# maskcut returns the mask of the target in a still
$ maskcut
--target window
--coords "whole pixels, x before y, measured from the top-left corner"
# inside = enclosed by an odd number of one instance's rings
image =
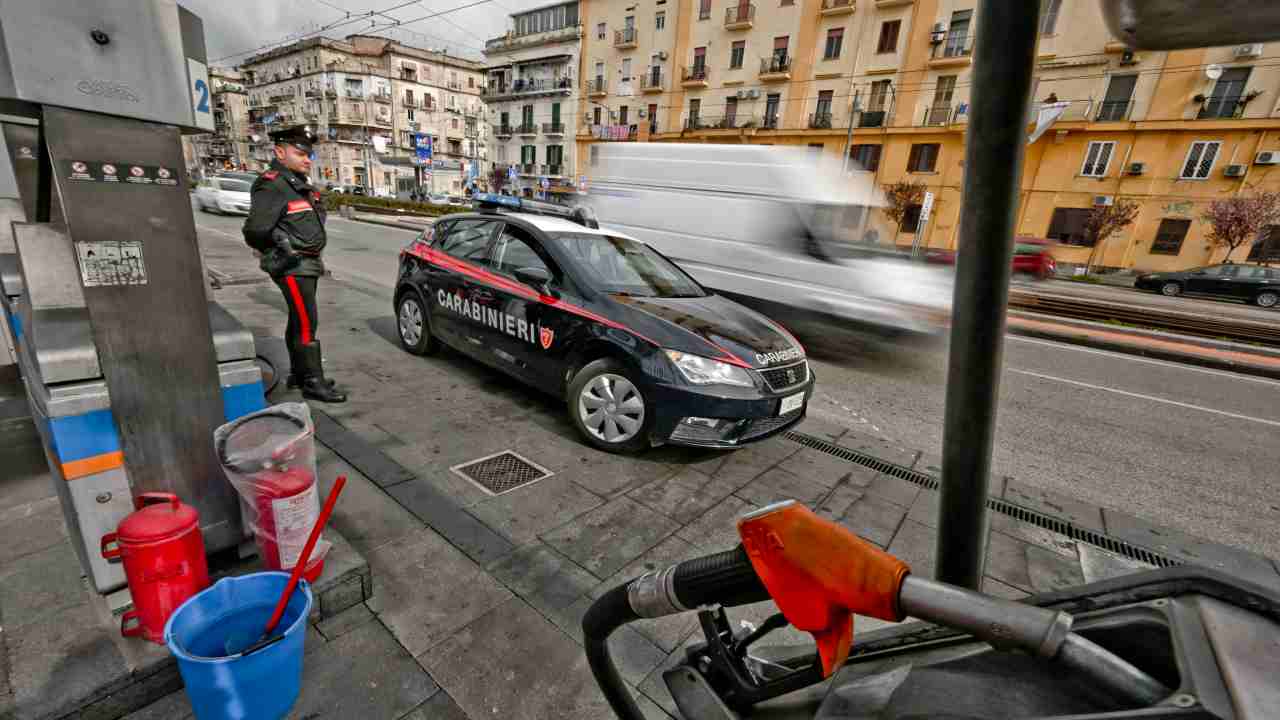
[[[655,16],[655,30],[663,30],[665,27],[665,11],[658,11]]]
[[[882,23],[876,51],[879,54],[896,52],[896,47],[901,26],[901,20],[893,20]]]
[[[1091,212],[1089,208],[1055,208],[1046,237],[1067,245],[1091,246],[1091,242],[1085,233],[1085,224]]]
[[[700,0],[699,20],[705,20],[710,18],[711,10],[711,0]]]
[[[743,65],[745,54],[745,41],[735,41],[732,45],[730,56],[730,69],[740,69]]]
[[[725,128],[731,128],[736,127],[736,116],[738,105],[738,99],[733,96],[726,99],[725,112]]]
[[[545,152],[548,165],[554,165],[558,166],[563,164],[563,146],[559,145],[548,145]]]
[[[1280,262],[1280,225],[1268,225],[1261,232],[1258,239],[1254,242],[1247,257],[1247,261],[1258,262]],[[1273,279],[1280,279],[1280,271],[1271,270]]]
[[[657,132],[657,128],[658,104],[649,104],[647,110],[648,110],[647,114],[649,119],[650,134]]]
[[[1087,150],[1080,174],[1084,176],[1101,178],[1106,176],[1109,163],[1116,143],[1112,141],[1102,142],[1095,141],[1088,144]]]
[[[1174,219],[1164,218],[1161,222],[1150,250],[1150,254],[1173,255],[1178,255],[1191,223],[1189,219]]]
[[[1208,179],[1221,144],[1219,141],[1197,141],[1192,143],[1180,175],[1180,179]]]
[[[624,83],[630,81],[631,77],[631,58],[623,58],[621,65],[621,79]]]
[[[972,15],[972,10],[959,10],[952,13],[943,53],[944,57],[952,57],[968,55],[971,50],[971,45],[969,41],[969,31]]]
[[[522,108],[522,127],[528,129],[532,127],[534,123],[534,105],[524,105]],[[456,127],[456,119],[455,117],[454,122]]]
[[[922,207],[920,204],[911,204],[906,208],[899,228],[901,232],[912,233],[916,232],[919,224]]]
[[[1041,7],[1040,30],[1040,35],[1054,35],[1056,24],[1061,6],[1061,0],[1044,0]]]
[[[764,128],[776,129],[778,122],[778,115],[780,103],[780,94],[769,94],[766,98],[766,104],[764,122]]]
[[[606,39],[607,29],[606,23],[601,22],[597,26],[597,39],[602,40]]]
[[[871,90],[868,103],[867,112],[873,112],[884,113],[891,85],[891,80],[880,80],[872,83]]]
[[[1243,106],[1245,88],[1251,71],[1251,67],[1233,67],[1225,70],[1215,84],[1213,92],[1205,101],[1197,117],[1201,119],[1212,118],[1229,118],[1236,117],[1237,113]]]
[[[881,153],[882,146],[878,144],[857,144],[850,147],[850,160],[857,165],[851,169],[855,170],[859,169],[872,172],[877,171]]]
[[[1097,120],[1102,121],[1108,121],[1123,120],[1127,117],[1130,103],[1136,85],[1137,77],[1136,73],[1127,75],[1113,75],[1110,79],[1104,99],[1100,105]]]
[[[628,125],[628,106],[622,105],[619,110],[618,121],[618,125]]]
[[[441,244],[440,249],[447,254],[465,260],[483,260],[488,242],[498,222],[490,220],[461,220],[451,226]]]
[[[695,129],[699,123],[700,105],[700,99],[690,99],[689,110],[689,125]]]
[[[413,122],[416,120],[415,115],[415,110],[410,107],[407,111],[407,118],[409,122]]]
[[[829,118],[831,113],[833,94],[833,90],[825,90],[819,92],[816,108],[816,114],[820,116],[825,116]]]
[[[795,4],[795,0],[781,0],[780,5],[785,7],[786,6],[792,6]]]
[[[693,69],[694,77],[700,78],[704,76],[706,57],[706,46],[694,48],[694,58]]]
[[[474,88],[475,86],[475,79],[473,76],[469,76],[468,79],[468,87],[470,88]]]
[[[551,233],[551,241],[584,268],[583,276],[596,290],[608,293],[623,293],[640,297],[705,297],[705,291],[684,272],[643,243],[620,237],[568,232]]]
[[[940,144],[934,143],[926,144],[913,144],[910,149],[907,170],[909,172],[934,172],[936,167]]]
[[[529,239],[523,231],[513,226],[506,225],[494,245],[491,255],[491,266],[495,271],[514,278],[515,270],[525,268],[537,268],[551,273],[551,270],[543,259],[535,252]]]
[[[833,28],[828,31],[824,56],[824,60],[829,60],[838,58],[841,53],[844,28]]]
[[[601,108],[596,106],[593,110],[593,124],[600,125],[602,117],[601,114]]]
[[[773,58],[778,65],[784,65],[788,56],[789,36],[780,36],[774,38],[774,43]]]

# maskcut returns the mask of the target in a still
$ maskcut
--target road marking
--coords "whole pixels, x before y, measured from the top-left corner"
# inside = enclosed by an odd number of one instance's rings
[[[1007,368],[1010,372],[1087,388],[1179,407],[1272,426],[1280,427],[1280,421],[1259,418],[1168,399],[1084,382],[1015,368]]]
[[[1280,381],[1243,374],[1211,369],[1168,361],[1145,358],[1128,354],[1083,347],[1067,342],[1055,342],[1009,334],[1006,339],[1057,348],[1069,349],[1084,353],[1106,356],[1130,361],[1207,374],[1215,375],[1238,380],[1244,380],[1257,383],[1275,386],[1280,386]]]
[[[421,231],[404,228],[400,228],[373,223],[364,223],[357,221],[353,221],[338,217],[337,216],[329,219],[355,225],[356,224],[364,226],[369,230],[368,226],[373,226],[373,228],[383,228],[394,231],[415,234]]]

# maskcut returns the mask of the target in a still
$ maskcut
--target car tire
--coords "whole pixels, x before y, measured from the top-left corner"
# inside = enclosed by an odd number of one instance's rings
[[[403,348],[412,354],[425,356],[437,353],[440,348],[440,341],[431,334],[429,315],[425,304],[418,293],[412,290],[406,290],[399,297],[396,303],[396,317],[397,335]]]
[[[636,372],[612,358],[603,358],[586,364],[575,373],[567,391],[567,405],[571,421],[589,445],[609,453],[633,454],[649,448],[649,434],[654,418],[653,408],[643,394]]]
[[[1254,298],[1254,303],[1258,306],[1264,308],[1275,308],[1280,301],[1280,292],[1269,290],[1258,293]]]
[[[1180,283],[1172,281],[1168,281],[1161,284],[1159,291],[1162,295],[1169,297],[1175,297],[1181,295],[1183,289]]]

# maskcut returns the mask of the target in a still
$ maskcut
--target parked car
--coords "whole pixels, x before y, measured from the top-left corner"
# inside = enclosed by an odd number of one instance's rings
[[[1056,273],[1056,260],[1048,251],[1049,240],[1029,237],[1016,237],[1012,266],[1012,274],[1033,277],[1039,280],[1046,280]],[[925,260],[930,263],[954,265],[956,261],[956,251],[941,249],[930,249],[925,252]]]
[[[395,192],[389,188],[376,188],[373,193],[373,197],[384,198],[395,198],[396,196]]]
[[[248,214],[250,206],[250,197],[251,181],[224,176],[215,176],[201,181],[196,189],[195,197],[200,209],[206,212]]]
[[[1135,281],[1135,288],[1162,293],[1167,296],[1190,295],[1208,295],[1245,300],[1265,308],[1274,308],[1280,301],[1280,268],[1270,268],[1253,265],[1222,264],[1174,272],[1162,272],[1140,275]]]
[[[448,195],[441,193],[436,193],[434,194],[429,194],[426,201],[433,205],[438,205],[442,206],[450,204]]]

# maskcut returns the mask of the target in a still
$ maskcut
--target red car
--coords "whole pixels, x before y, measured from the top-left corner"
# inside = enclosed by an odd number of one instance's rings
[[[1015,276],[1021,274],[1030,275],[1039,280],[1046,280],[1056,272],[1056,261],[1048,250],[1049,240],[1024,236],[1015,238],[1015,245],[1012,263],[1012,270]],[[931,249],[926,251],[924,259],[928,262],[942,264],[955,264],[956,256],[954,250]]]

